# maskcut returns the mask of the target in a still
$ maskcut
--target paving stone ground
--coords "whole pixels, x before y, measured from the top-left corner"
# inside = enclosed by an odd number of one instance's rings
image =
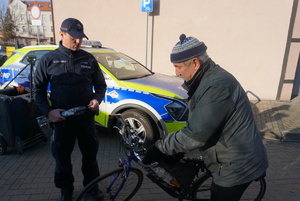
[[[289,102],[267,101],[252,101],[252,108],[258,126],[262,133],[263,140],[267,150],[269,159],[269,166],[266,177],[267,185],[267,190],[263,200],[266,201],[300,201],[300,140],[299,136],[300,132],[300,99],[296,99]],[[9,149],[7,154],[0,156],[0,201],[54,201],[59,200],[60,194],[59,190],[54,186],[53,179],[53,173],[55,164],[50,152],[49,142],[45,142],[32,147],[20,155],[13,149]],[[99,144],[98,161],[102,175],[103,174],[117,167],[118,158],[124,157],[122,149],[119,149],[121,143],[117,135],[100,130],[99,137],[100,146]],[[146,177],[144,177],[144,181],[140,190],[132,200],[135,201],[152,201],[157,200],[170,201],[176,200],[168,195]],[[74,196],[76,196],[82,188],[81,157],[80,151],[76,145],[72,154],[73,168],[73,172],[76,179]]]

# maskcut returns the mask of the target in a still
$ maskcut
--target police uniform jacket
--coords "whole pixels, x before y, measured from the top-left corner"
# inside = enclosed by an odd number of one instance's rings
[[[96,99],[100,103],[105,95],[106,87],[105,79],[97,62],[93,55],[83,50],[73,51],[63,46],[60,41],[58,49],[51,51],[43,56],[40,60],[37,67],[34,78],[35,86],[35,100],[42,112],[46,115],[53,109],[59,108],[64,109],[68,109],[79,106],[87,106],[92,99]],[[50,82],[50,97],[51,107],[49,104],[47,97],[47,90]]]

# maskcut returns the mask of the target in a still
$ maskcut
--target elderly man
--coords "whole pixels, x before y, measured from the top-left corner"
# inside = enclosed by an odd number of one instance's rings
[[[204,43],[193,37],[187,37],[182,33],[179,41],[172,50],[170,57],[175,69],[176,75],[181,76],[184,80],[183,87],[188,91],[189,115],[186,126],[177,132],[168,134],[151,146],[145,155],[143,162],[148,164],[154,161],[158,161],[168,155],[199,149],[202,153],[205,161],[213,177],[213,181],[211,187],[211,201],[238,201],[247,187],[249,186],[252,181],[265,174],[268,164],[266,151],[259,132],[256,126],[248,97],[239,83],[233,76],[213,61],[207,54],[207,47]]]

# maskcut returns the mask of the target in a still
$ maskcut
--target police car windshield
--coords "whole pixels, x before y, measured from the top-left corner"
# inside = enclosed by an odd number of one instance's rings
[[[140,63],[124,54],[116,52],[117,53],[100,53],[94,52],[91,54],[93,54],[97,61],[101,64],[112,74],[118,79],[121,80],[136,79],[148,76],[153,74],[151,71],[141,64]]]
[[[34,55],[36,56],[36,60],[38,60],[44,55],[50,51],[53,51],[51,50],[35,50],[33,51],[29,51],[23,58],[20,62],[24,64],[29,64],[28,60],[27,59],[27,55]]]

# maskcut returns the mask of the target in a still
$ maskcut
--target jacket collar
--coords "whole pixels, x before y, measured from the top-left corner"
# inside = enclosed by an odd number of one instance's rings
[[[60,41],[59,44],[59,48],[58,48],[60,52],[64,54],[69,56],[73,55],[78,51],[74,51],[70,49],[65,47],[65,46],[62,45],[62,41]]]
[[[213,61],[209,58],[206,62],[202,64],[202,65],[197,71],[194,76],[190,80],[183,83],[182,87],[187,90],[188,90],[188,100],[192,97],[199,85],[205,73],[210,67]]]

